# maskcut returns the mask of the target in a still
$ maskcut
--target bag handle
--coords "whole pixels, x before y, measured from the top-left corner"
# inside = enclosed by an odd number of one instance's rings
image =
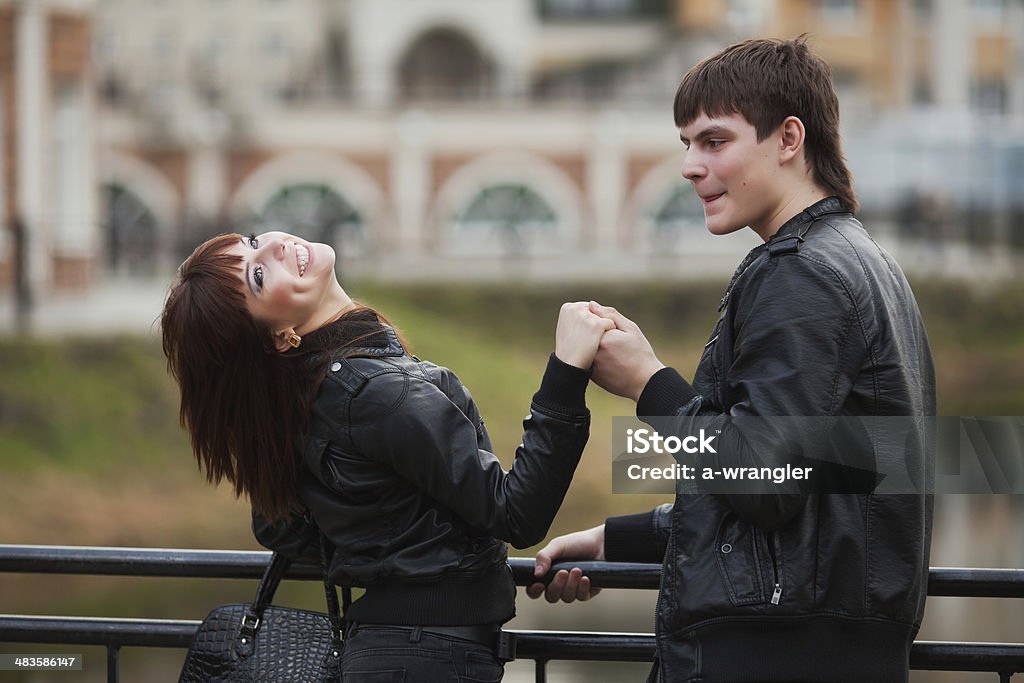
[[[319,531],[319,539],[321,567],[329,618],[332,626],[332,637],[337,639],[336,646],[343,638],[342,614],[349,609],[351,601],[351,592],[348,586],[343,586],[343,611],[339,611],[339,604],[335,585],[330,580],[328,571],[330,564],[327,553],[327,539],[323,531]]]
[[[256,632],[260,625],[265,610],[271,602],[282,579],[292,563],[292,559],[278,552],[274,552],[271,560],[262,576],[253,602],[241,619],[240,655],[249,654],[254,646]],[[318,529],[321,571],[332,634],[335,646],[340,648],[343,637],[342,617],[335,585],[330,581],[328,573],[329,561],[327,555],[327,540],[325,534]],[[346,585],[343,589],[344,611],[351,605],[351,589]]]

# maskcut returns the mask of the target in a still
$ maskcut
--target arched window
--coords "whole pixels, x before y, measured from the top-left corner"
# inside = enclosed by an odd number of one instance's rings
[[[490,94],[494,78],[491,64],[472,41],[459,32],[451,29],[435,29],[424,34],[409,48],[400,64],[399,80],[402,98],[408,100],[451,99],[468,99],[485,97]]]
[[[104,236],[107,265],[111,272],[132,274],[155,273],[157,262],[157,249],[158,223],[152,211],[135,193],[120,184],[112,183],[103,186]]]
[[[487,187],[478,192],[467,204],[465,210],[456,215],[454,221],[454,233],[455,247],[461,250],[473,250],[496,251],[508,255],[523,254],[551,240],[557,233],[557,218],[551,207],[537,192],[522,184],[503,183]]]
[[[286,186],[275,193],[266,203],[255,219],[259,231],[278,230],[293,234],[313,242],[320,242],[331,245],[339,255],[359,253],[365,248],[366,232],[363,219],[353,206],[334,190],[323,184],[307,183]]]
[[[705,219],[701,202],[690,184],[678,184],[652,213],[650,218],[652,247],[656,249],[671,249],[681,246],[686,239],[686,235],[703,236],[705,232]]]

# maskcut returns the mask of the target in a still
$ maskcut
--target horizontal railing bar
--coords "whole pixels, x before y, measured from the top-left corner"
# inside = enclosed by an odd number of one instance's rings
[[[243,579],[261,577],[272,555],[267,551],[208,550],[78,546],[0,545],[0,572],[75,574]],[[301,579],[305,569],[314,570],[296,565],[290,573]]]
[[[0,641],[58,644],[134,646],[151,647],[187,648],[200,622],[191,620],[131,619],[0,615]],[[509,629],[516,637],[517,656],[521,659],[614,661],[651,661],[654,653],[654,635],[648,634],[559,631],[541,631]],[[989,672],[1024,672],[1024,644],[1007,643],[916,641],[912,649],[910,663],[911,669]]]
[[[212,550],[24,545],[0,545],[0,572],[246,579],[261,577],[271,554],[266,551]],[[930,596],[965,597],[1024,598],[1024,569],[962,568],[933,567],[930,571],[928,592]],[[563,562],[554,564],[552,572],[579,566],[590,577],[592,585],[604,588],[656,589],[660,586],[661,565],[654,564],[597,562]],[[532,558],[509,558],[516,585],[524,586],[534,582]],[[319,568],[296,563],[286,576],[294,579],[319,579]]]
[[[963,568],[931,567],[929,574],[928,595],[939,597],[985,597],[1008,598],[1024,598],[1024,569],[984,568]]]
[[[911,649],[910,668],[917,670],[956,671],[988,671],[1002,673],[1024,673],[1024,644],[975,642],[919,641],[915,641]]]
[[[200,622],[194,620],[138,619],[56,616],[29,616],[0,614],[0,642],[9,642],[89,645],[188,648]]]
[[[596,661],[653,662],[655,650],[655,639],[653,634],[640,634],[593,632],[531,631],[506,629],[516,635],[516,654],[518,659]]]
[[[589,578],[593,586],[603,588],[646,589],[658,590],[660,586],[661,574],[661,565],[657,564],[585,561],[587,562],[555,562],[548,574],[549,578],[560,570],[569,570],[578,566]],[[511,568],[515,583],[519,586],[526,586],[538,581],[534,575],[534,560],[530,558],[509,558],[508,562]]]

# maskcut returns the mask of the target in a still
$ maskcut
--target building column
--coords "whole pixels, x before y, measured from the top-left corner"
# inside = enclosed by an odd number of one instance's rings
[[[587,179],[586,189],[594,227],[590,249],[597,255],[614,253],[619,247],[619,227],[623,209],[626,180],[625,157],[622,143],[627,122],[622,112],[601,112],[592,124],[592,140],[589,146],[586,171]]]
[[[55,147],[56,167],[54,175],[55,209],[53,228],[54,254],[71,259],[91,261],[95,256],[99,238],[96,211],[96,169],[92,153],[94,136],[86,102],[85,89],[81,83],[69,83],[62,86],[57,94],[55,105]]]
[[[1010,27],[1010,35],[1018,37],[1012,41],[1013,47],[1011,74],[1008,85],[1008,111],[1011,117],[1016,117],[1024,119],[1024,39],[1020,38],[1024,35],[1024,4],[1017,2],[1010,2],[1008,9],[1008,23]]]
[[[187,144],[185,194],[185,205],[188,213],[184,216],[186,231],[198,230],[211,234],[224,231],[228,226],[218,225],[225,215],[228,192],[228,165],[225,147],[229,132],[229,121],[227,115],[219,109],[206,107],[192,98],[184,108],[189,124],[182,130]],[[181,239],[177,232],[180,228],[173,223],[169,225],[160,225],[158,266],[162,268],[174,268],[178,257],[176,240]],[[188,237],[193,240],[197,235],[189,233]]]
[[[426,215],[431,183],[430,151],[427,147],[430,135],[431,121],[429,116],[421,111],[409,111],[400,115],[396,122],[395,144],[390,165],[391,200],[395,211],[395,230],[389,246],[394,253],[405,259],[419,258],[427,245]]]
[[[10,254],[9,249],[10,239],[9,234],[10,230],[8,213],[10,205],[10,201],[7,195],[7,151],[5,144],[7,137],[6,122],[7,124],[6,109],[7,93],[0,86],[0,262],[6,261],[10,267]]]
[[[46,113],[46,90],[49,84],[46,56],[47,37],[46,22],[39,0],[25,0],[18,4],[15,25],[15,54],[16,90],[14,94],[17,114],[14,126],[17,133],[17,200],[18,214],[25,231],[25,246],[27,283],[31,291],[37,294],[45,289],[51,278],[51,253],[48,227],[45,223],[43,195],[43,149],[44,117]]]
[[[395,92],[394,75],[386,65],[368,61],[356,64],[354,79],[355,90],[357,101],[362,105],[377,108],[388,107],[395,100]]]
[[[931,42],[933,73],[932,81],[936,104],[945,109],[965,109],[969,106],[971,69],[973,58],[973,34],[969,3],[958,0],[935,0],[933,24],[934,30]]]

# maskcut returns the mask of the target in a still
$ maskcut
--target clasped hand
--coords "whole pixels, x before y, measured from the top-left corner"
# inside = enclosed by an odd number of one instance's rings
[[[665,366],[658,360],[652,347],[638,326],[615,309],[592,301],[567,303],[562,305],[556,330],[556,356],[564,362],[582,368],[593,368],[592,380],[609,393],[637,400],[651,376]]]
[[[590,302],[563,303],[556,330],[556,355],[564,362],[582,368],[592,368],[591,380],[610,393],[637,400],[652,375],[665,367],[657,358],[652,347],[637,325],[613,308]],[[586,601],[600,592],[578,568],[558,571],[545,586],[543,580],[555,562],[567,560],[604,560],[604,524],[589,530],[572,533],[555,538],[537,554],[535,561],[535,576],[539,581],[527,587],[527,594],[532,598],[543,596],[550,602]]]

